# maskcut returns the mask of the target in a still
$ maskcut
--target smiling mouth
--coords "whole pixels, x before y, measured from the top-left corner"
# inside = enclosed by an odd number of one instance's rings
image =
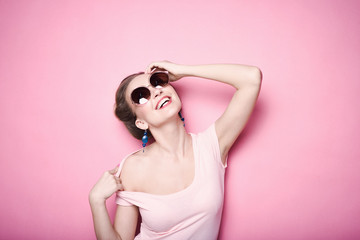
[[[156,111],[157,110],[161,109],[165,107],[171,103],[171,98],[169,97],[165,97],[161,99],[158,103],[156,107]]]

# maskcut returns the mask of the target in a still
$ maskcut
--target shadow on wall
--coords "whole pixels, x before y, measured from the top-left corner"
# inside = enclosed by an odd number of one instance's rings
[[[263,122],[264,122],[264,118],[266,117],[266,104],[264,100],[259,98],[256,104],[252,114],[245,128],[237,139],[232,147],[232,148],[229,153],[229,160],[228,164],[234,161],[237,161],[233,156],[237,155],[237,152],[242,150],[242,149],[245,144],[260,127]],[[223,219],[220,226],[219,235],[219,239],[221,239],[221,234],[223,227],[224,229],[223,225],[228,224],[230,223],[223,220],[228,217],[225,215],[228,211],[226,202],[226,195],[227,187],[226,187],[229,176],[229,174],[225,174],[225,195],[223,211],[222,219]]]
[[[243,143],[247,141],[247,138],[251,137],[252,134],[257,131],[257,130],[261,125],[262,121],[263,122],[266,115],[266,104],[264,100],[260,98],[259,98],[255,106],[252,114],[250,117],[246,126],[237,139],[232,147],[232,149],[230,152],[230,155],[232,150],[235,150],[237,151],[241,149],[244,144]]]

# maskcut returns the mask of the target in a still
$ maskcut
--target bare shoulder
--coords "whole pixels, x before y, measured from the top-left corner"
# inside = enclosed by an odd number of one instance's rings
[[[126,158],[121,171],[120,178],[123,186],[126,191],[138,191],[138,186],[141,186],[141,183],[143,179],[144,174],[143,173],[144,157],[141,155],[143,151],[139,151],[132,154]]]

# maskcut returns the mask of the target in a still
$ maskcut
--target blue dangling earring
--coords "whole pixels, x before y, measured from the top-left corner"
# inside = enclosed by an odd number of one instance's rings
[[[186,120],[182,117],[181,112],[180,110],[178,114],[180,118],[183,123],[184,128],[185,127],[185,123],[184,120]]]
[[[143,150],[144,153],[144,148],[145,148],[147,141],[148,143],[147,129],[146,129],[142,138],[142,142]]]

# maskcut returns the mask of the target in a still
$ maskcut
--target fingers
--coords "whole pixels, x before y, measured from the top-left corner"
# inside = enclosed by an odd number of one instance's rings
[[[115,181],[116,189],[117,190],[124,190],[124,189],[121,183],[120,177],[115,175],[118,172],[119,166],[118,164],[114,169],[108,171],[112,176]]]
[[[120,178],[110,173],[110,171],[106,171],[93,187],[90,192],[89,196],[91,199],[91,201],[98,201],[98,200],[102,201],[107,199],[115,193],[115,192],[124,190],[124,188],[121,182]]]
[[[115,175],[117,172],[119,168],[119,166],[118,164],[115,168],[108,171],[110,174]]]
[[[156,69],[157,68],[165,70],[168,70],[166,66],[166,64],[171,63],[168,61],[156,61],[158,62],[153,62],[148,65],[145,71],[145,73],[150,73]]]
[[[104,186],[106,185],[109,189],[113,189],[111,191],[111,194],[109,196],[113,194],[115,192],[120,190],[124,190],[123,185],[122,185],[120,177],[118,177],[114,175],[109,173],[109,172],[110,171],[106,172],[106,176],[104,180],[105,182],[103,186],[103,189],[107,188]]]
[[[123,185],[122,186],[120,178],[116,177],[115,178],[116,184],[116,188],[119,192],[120,191],[124,190]]]
[[[146,73],[150,73],[158,67],[158,64],[156,62],[152,62],[154,63],[149,64],[146,69],[145,72]]]

